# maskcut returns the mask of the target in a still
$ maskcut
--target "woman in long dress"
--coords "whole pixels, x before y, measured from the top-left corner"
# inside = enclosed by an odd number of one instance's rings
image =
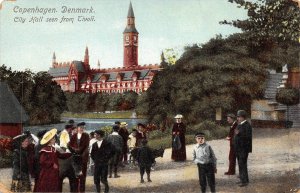
[[[175,137],[177,138],[176,141],[179,137],[180,142],[180,146],[174,147],[176,146],[172,145],[172,151],[171,159],[175,161],[185,161],[186,159],[186,151],[185,136],[186,128],[182,121],[183,116],[178,114],[174,118],[176,119],[176,123],[174,123],[172,131],[172,144],[173,144]],[[178,135],[178,138],[177,137]]]
[[[45,134],[40,142],[41,145],[45,145],[40,151],[40,157],[39,161],[40,165],[40,170],[39,177],[37,182],[35,191],[38,192],[61,192],[62,190],[60,189],[59,182],[59,172],[58,157],[61,158],[66,158],[71,156],[71,154],[69,153],[60,153],[55,149],[54,145],[56,140],[55,141],[55,136],[57,132],[57,130],[56,129],[52,129]]]

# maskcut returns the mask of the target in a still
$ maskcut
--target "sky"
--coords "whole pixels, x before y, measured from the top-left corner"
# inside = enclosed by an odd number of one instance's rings
[[[70,62],[74,60],[83,60],[86,46],[88,46],[90,58],[90,64],[92,68],[96,68],[99,59],[101,68],[123,67],[123,32],[126,26],[126,21],[130,0],[17,0],[15,1],[5,1],[0,12],[0,65],[4,64],[14,70],[22,70],[29,69],[34,72],[46,71],[51,67],[53,52],[55,52],[57,62]],[[169,48],[174,48],[180,54],[185,46],[195,44],[202,44],[219,34],[226,36],[240,31],[232,26],[220,25],[218,21],[247,18],[245,10],[237,8],[235,4],[230,3],[226,0],[131,0],[134,12],[136,28],[139,33],[138,61],[140,65],[160,63],[161,52]],[[92,9],[89,13],[63,13],[63,7],[71,8]],[[33,13],[29,10],[35,9],[56,10],[51,13]],[[60,22],[62,17],[67,18],[73,18],[73,22]],[[83,18],[95,18],[91,21],[78,21],[78,17]],[[57,18],[57,22],[47,22],[49,18]],[[29,21],[32,17],[37,18],[35,23]],[[24,23],[20,22],[25,19]]]

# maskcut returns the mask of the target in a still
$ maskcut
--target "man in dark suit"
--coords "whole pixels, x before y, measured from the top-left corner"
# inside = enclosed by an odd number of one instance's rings
[[[78,175],[78,180],[76,184],[76,187],[80,187],[78,189],[79,192],[85,192],[85,184],[86,180],[87,166],[89,155],[88,146],[89,148],[89,133],[88,135],[85,131],[84,133],[85,125],[85,123],[83,122],[77,124],[77,133],[73,135],[72,136],[68,145],[69,150],[73,153],[73,156],[78,156],[80,160],[79,163],[81,163],[82,174],[79,177]]]
[[[96,130],[95,132],[95,136],[97,141],[92,145],[91,156],[91,157],[95,164],[94,177],[94,182],[96,189],[97,192],[100,192],[101,188],[100,185],[100,181],[105,185],[105,189],[104,192],[106,193],[110,190],[109,189],[107,178],[108,174],[108,163],[110,159],[114,156],[115,152],[115,147],[106,139],[104,139],[104,131],[100,130]]]
[[[228,114],[227,117],[227,121],[231,126],[230,125],[230,130],[228,136],[226,138],[230,143],[229,160],[229,168],[227,172],[225,172],[225,175],[235,175],[236,161],[236,157],[234,147],[234,133],[236,128],[238,124],[236,118],[237,117],[233,114]]]
[[[246,113],[244,110],[240,110],[237,112],[237,116],[238,124],[237,128],[235,131],[234,143],[236,155],[238,160],[239,169],[240,181],[239,183],[241,187],[246,186],[247,186],[249,182],[247,164],[248,154],[252,152],[252,127],[248,121],[246,119]]]

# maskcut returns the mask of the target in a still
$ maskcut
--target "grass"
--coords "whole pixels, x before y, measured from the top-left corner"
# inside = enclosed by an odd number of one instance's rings
[[[118,119],[127,118],[131,118],[133,111],[115,111],[117,112],[105,113],[95,113],[91,112],[83,113],[78,113],[66,112],[62,113],[62,117],[80,118],[95,119]],[[145,117],[139,116],[136,117],[139,118],[143,118]]]
[[[172,139],[171,138],[171,134],[169,135],[158,138],[150,139],[148,143],[151,148],[157,149],[161,147],[166,148],[170,148],[171,146]],[[195,137],[194,135],[185,135],[186,145],[192,144],[196,144]]]

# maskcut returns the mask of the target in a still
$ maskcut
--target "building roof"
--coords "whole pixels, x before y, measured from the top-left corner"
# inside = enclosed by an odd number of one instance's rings
[[[130,1],[129,10],[128,8],[128,13],[127,17],[133,17],[134,18],[135,17],[134,14],[132,6],[132,4]]]
[[[134,33],[138,33],[138,32],[135,27],[136,26],[131,25],[130,26],[126,26],[126,27],[123,33],[128,33],[133,32]]]
[[[52,77],[59,77],[68,76],[70,67],[59,67],[57,68],[50,68],[48,72]]]
[[[75,65],[75,69],[76,68],[78,72],[85,72],[84,65],[83,67],[84,63],[81,61],[75,61],[71,62]]]
[[[95,83],[100,81],[100,79],[103,73],[96,73],[93,78],[91,82]]]
[[[1,105],[0,112],[0,123],[23,123],[27,121],[28,121],[29,118],[22,106],[21,106],[19,102],[12,91],[9,87],[7,83],[1,82],[0,83],[0,107]]]

